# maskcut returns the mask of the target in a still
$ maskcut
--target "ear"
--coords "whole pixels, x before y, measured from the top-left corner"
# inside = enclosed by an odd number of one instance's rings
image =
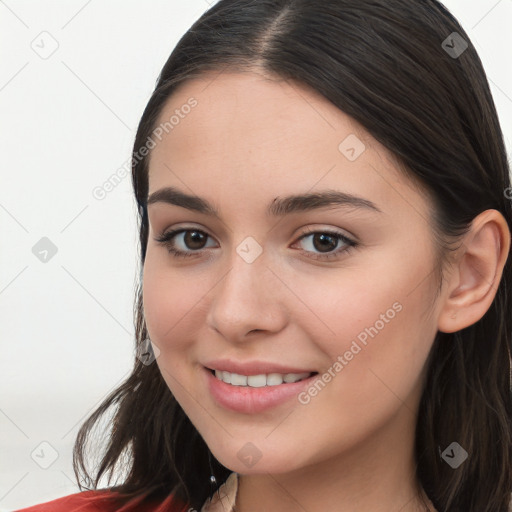
[[[470,230],[464,236],[461,246],[458,250],[446,288],[444,302],[439,314],[438,323],[438,330],[447,333],[455,332],[474,324],[483,317],[491,305],[496,294],[510,249],[511,235],[506,221],[502,214],[496,210],[492,209],[481,213],[473,220]]]

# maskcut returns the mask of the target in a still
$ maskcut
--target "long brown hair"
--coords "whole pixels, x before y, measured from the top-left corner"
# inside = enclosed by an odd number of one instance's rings
[[[486,208],[501,211],[512,232],[512,206],[505,193],[511,186],[504,140],[483,66],[466,32],[439,1],[429,0],[220,0],[197,20],[179,42],[165,64],[139,124],[133,151],[132,179],[139,217],[141,266],[145,261],[148,233],[148,157],[140,157],[139,150],[151,136],[162,108],[178,85],[209,70],[262,70],[274,76],[307,84],[361,124],[398,159],[407,175],[419,180],[436,205],[431,227],[445,256],[449,250],[448,240],[465,233],[473,219]],[[428,373],[420,405],[415,446],[418,479],[439,512],[507,512],[512,488],[511,389],[510,383],[512,320],[512,261],[509,256],[493,303],[480,321],[456,333],[437,333],[428,361]],[[122,467],[127,474],[121,484],[111,487],[125,500],[137,496],[161,500],[171,492],[198,510],[212,491],[210,475],[215,475],[218,486],[231,472],[217,461],[168,388],[155,363],[147,365],[135,357],[132,374],[88,418],[79,431],[74,449],[73,466],[81,489],[80,472],[96,490],[101,477]],[[109,440],[92,478],[85,465],[86,445],[95,424],[110,408],[115,408]],[[148,336],[143,317],[141,282],[135,296],[136,345],[140,350]],[[454,470],[439,455],[454,440],[470,454],[467,460]]]

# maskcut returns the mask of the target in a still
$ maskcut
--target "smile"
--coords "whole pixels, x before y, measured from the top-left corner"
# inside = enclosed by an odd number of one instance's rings
[[[309,387],[318,376],[318,372],[289,373],[285,374],[275,373],[251,375],[245,375],[203,367],[203,373],[205,380],[205,386],[216,404],[224,409],[246,414],[256,414],[293,401],[299,406],[298,395]]]
[[[291,373],[284,374],[278,373],[274,373],[254,375],[247,376],[226,371],[212,370],[216,378],[224,382],[233,386],[263,387],[268,386],[276,386],[285,383],[295,383],[311,376],[317,372]]]

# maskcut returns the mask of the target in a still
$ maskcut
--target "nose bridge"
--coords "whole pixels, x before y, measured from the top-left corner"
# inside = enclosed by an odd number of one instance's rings
[[[246,237],[235,249],[229,261],[230,268],[214,289],[208,315],[208,324],[228,337],[241,337],[251,330],[274,330],[280,328],[283,318],[280,302],[281,293],[276,293],[276,283],[273,274],[267,267],[268,261],[260,244],[253,237]]]

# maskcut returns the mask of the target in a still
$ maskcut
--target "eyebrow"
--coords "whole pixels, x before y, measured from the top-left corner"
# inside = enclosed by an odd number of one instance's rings
[[[276,197],[267,209],[267,215],[276,217],[298,212],[303,212],[330,206],[350,207],[383,213],[373,202],[355,195],[335,190],[326,190],[314,193],[310,193],[287,196],[283,198]],[[149,195],[147,205],[158,203],[164,203],[178,206],[220,219],[219,211],[207,200],[198,196],[187,194],[174,187],[166,187],[158,190]]]

